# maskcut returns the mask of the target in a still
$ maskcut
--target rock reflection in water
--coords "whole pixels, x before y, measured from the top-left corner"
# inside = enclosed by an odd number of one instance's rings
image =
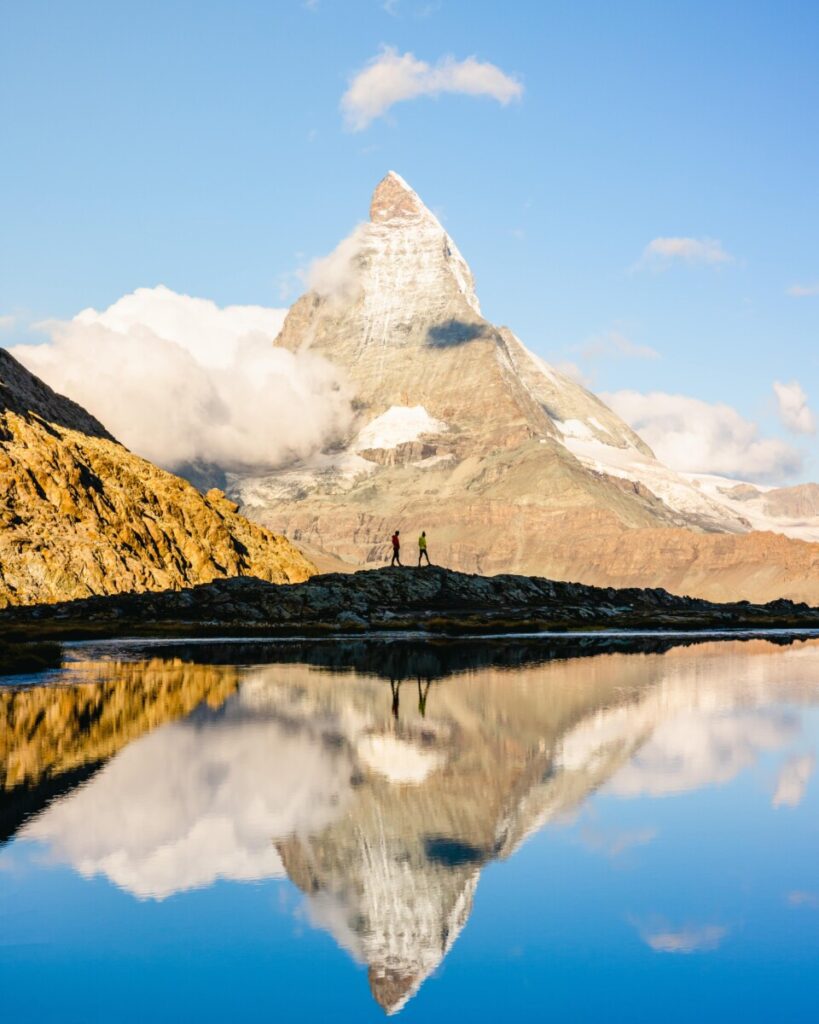
[[[164,723],[184,717],[202,704],[217,708],[236,689],[239,675],[233,666],[194,665],[177,659],[154,658],[140,663],[76,662],[62,686],[0,687],[0,842],[13,833],[22,821],[54,798],[90,776],[130,741]]]
[[[391,681],[349,670],[341,673],[294,662],[244,668],[170,663],[164,689],[155,682],[162,672],[159,662],[102,665],[100,708],[85,727],[85,760],[101,767],[91,782],[47,807],[23,827],[22,834],[39,840],[85,875],[101,873],[138,897],[161,897],[223,878],[252,879],[286,874],[306,895],[310,918],[367,968],[373,995],[387,1012],[396,1012],[438,966],[468,919],[483,864],[510,855],[531,832],[572,811],[601,786],[617,796],[664,795],[725,782],[750,765],[760,753],[792,743],[801,725],[795,705],[815,703],[819,694],[819,643],[801,643],[785,649],[756,641],[674,649],[667,653],[632,656],[617,654],[504,668],[477,668],[454,680],[397,673]],[[71,703],[89,700],[82,686],[27,692],[31,708],[4,753],[5,773],[36,781],[81,763],[82,712]],[[774,800],[794,806],[808,784],[814,760],[806,755],[785,764]],[[161,712],[159,699],[130,708],[124,698],[144,677],[146,694],[177,691],[173,673],[188,672],[188,696]],[[31,753],[31,722],[39,715],[38,731],[50,725]],[[117,720],[119,732],[100,723]]]

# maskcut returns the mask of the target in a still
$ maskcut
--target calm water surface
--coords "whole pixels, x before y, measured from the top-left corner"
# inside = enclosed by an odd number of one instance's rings
[[[404,1020],[812,1021],[819,1012],[819,784],[814,777],[819,730],[819,641],[730,641],[678,646],[644,643],[636,654],[516,640],[503,643],[216,644],[72,648],[63,671],[0,687],[0,973],[4,1021],[366,1021],[397,1013]]]

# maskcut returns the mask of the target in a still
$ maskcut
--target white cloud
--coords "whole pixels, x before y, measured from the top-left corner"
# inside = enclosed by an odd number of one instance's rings
[[[805,297],[819,295],[819,282],[815,282],[807,285],[799,284],[794,284],[787,289],[787,293],[794,297]]]
[[[10,313],[6,315],[0,315],[0,331],[10,330],[16,324],[16,317]]]
[[[775,380],[773,387],[777,400],[779,416],[784,426],[795,433],[806,434],[813,434],[816,430],[816,422],[813,414],[807,403],[807,396],[798,381],[794,380],[787,385]]]
[[[656,952],[683,954],[690,954],[696,952],[712,951],[720,945],[728,931],[726,927],[715,925],[703,925],[701,926],[689,926],[676,930],[665,930],[643,934],[644,941]]]
[[[798,720],[793,715],[767,708],[727,711],[723,707],[712,710],[691,709],[660,723],[649,738],[630,761],[617,771],[604,788],[619,797],[658,796],[681,793],[728,782],[756,761],[761,753],[779,748],[794,738],[798,731]]]
[[[778,776],[776,789],[772,801],[772,807],[795,807],[799,805],[803,798],[815,765],[815,759],[813,755],[808,754],[789,758],[782,766]]]
[[[307,286],[321,296],[335,301],[344,302],[354,299],[360,288],[360,270],[358,260],[368,225],[362,223],[356,226],[350,234],[338,244],[329,255],[315,260],[311,263],[304,277]]]
[[[744,418],[731,406],[720,403],[713,404],[691,397],[660,392],[642,393],[625,390],[601,396],[652,448],[661,462],[679,471],[711,473],[748,479],[779,481],[801,470],[802,456],[793,447],[780,439],[760,437],[756,424]]]
[[[640,263],[662,268],[674,261],[680,261],[692,264],[716,265],[732,261],[732,257],[724,249],[719,241],[708,238],[674,237],[659,237],[652,240],[645,248]]]
[[[354,131],[362,131],[375,119],[383,115],[396,103],[424,96],[436,96],[442,93],[457,93],[466,95],[490,97],[505,105],[522,97],[523,85],[491,63],[478,61],[473,56],[459,62],[449,55],[433,65],[418,59],[410,52],[401,54],[393,47],[384,47],[380,53],[352,78],[341,100],[341,107],[347,126]]]
[[[322,447],[347,425],[351,413],[348,397],[338,371],[322,358],[309,352],[294,353],[272,346],[287,311],[253,306],[218,307],[211,301],[177,294],[162,286],[138,289],[101,313],[89,308],[68,322],[52,322],[40,325],[49,335],[47,343],[15,346],[9,350],[46,383],[88,408],[125,446],[171,470],[197,460],[215,463],[225,469],[273,467],[294,456],[306,456]]]
[[[589,359],[613,357],[614,358],[631,358],[654,359],[659,358],[659,354],[653,347],[637,344],[619,331],[612,330],[592,338],[581,347],[580,352]]]
[[[86,784],[52,805],[23,829],[23,836],[46,843],[52,858],[69,863],[83,876],[103,875],[138,898],[163,899],[177,892],[208,886],[219,878],[242,881],[285,876],[274,841],[294,833],[309,834],[321,830],[342,814],[349,795],[349,755],[251,709],[238,707],[235,698],[218,719],[202,724],[195,721],[165,725],[130,744]]]

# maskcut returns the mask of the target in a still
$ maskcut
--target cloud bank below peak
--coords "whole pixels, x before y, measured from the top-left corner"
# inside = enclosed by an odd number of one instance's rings
[[[801,453],[782,439],[761,437],[757,425],[746,419],[734,407],[721,403],[710,403],[694,397],[657,392],[641,393],[630,389],[599,396],[637,432],[652,449],[662,463],[679,472],[706,473],[761,481],[780,482],[801,471],[803,462]]]
[[[341,100],[341,108],[346,126],[352,131],[362,131],[397,103],[425,96],[438,96],[444,93],[489,97],[504,105],[521,98],[524,90],[520,81],[506,73],[492,63],[480,61],[471,56],[461,61],[447,55],[433,65],[418,59],[410,52],[400,54],[396,48],[387,46],[353,76]]]
[[[69,321],[49,321],[38,326],[48,335],[45,343],[10,347],[12,354],[51,387],[80,403],[101,421],[129,449],[172,471],[200,461],[228,470],[271,468],[318,450],[347,428],[351,415],[349,396],[340,372],[324,359],[309,352],[293,353],[273,345],[287,311],[254,306],[219,307],[212,301],[179,294],[163,286],[137,289],[102,312],[87,308]]]

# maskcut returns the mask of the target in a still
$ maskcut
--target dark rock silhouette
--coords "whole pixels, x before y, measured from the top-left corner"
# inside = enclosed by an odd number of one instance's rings
[[[459,573],[434,566],[421,569],[387,568],[356,573],[319,575],[301,584],[277,585],[246,577],[218,580],[189,589],[99,597],[32,608],[11,608],[0,612],[0,626],[12,640],[17,634],[30,637],[91,636],[155,633],[157,628],[189,635],[227,629],[238,635],[259,632],[295,636],[308,632],[361,633],[369,630],[398,631],[421,628],[428,634],[593,629],[687,630],[819,628],[819,609],[781,599],[761,606],[745,602],[722,604],[672,595],[661,589],[629,589],[599,588],[535,577],[504,575],[488,577]]]

